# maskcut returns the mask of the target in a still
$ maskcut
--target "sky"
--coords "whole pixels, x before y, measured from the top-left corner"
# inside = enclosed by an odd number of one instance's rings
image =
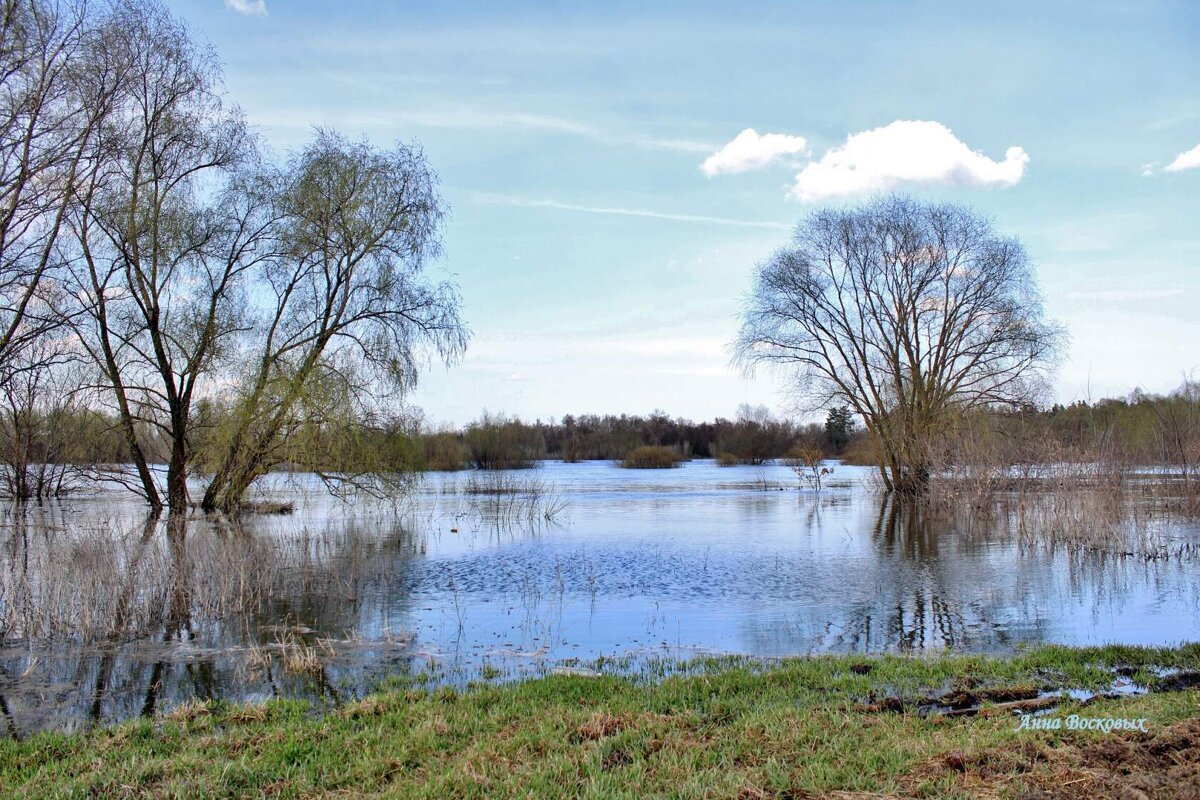
[[[273,152],[281,156],[304,145],[319,125],[383,146],[420,142],[450,207],[442,257],[429,269],[458,283],[473,341],[454,367],[430,363],[411,399],[432,423],[466,424],[486,410],[533,420],[585,413],[666,413],[698,420],[733,416],[740,403],[763,404],[782,414],[797,414],[781,375],[740,373],[728,353],[756,265],[786,243],[794,226],[816,208],[856,204],[883,190],[969,205],[1024,244],[1035,265],[1048,316],[1067,326],[1071,341],[1050,399],[1061,402],[1169,390],[1200,365],[1200,6],[1193,2],[1063,2],[523,3],[310,2],[295,0],[171,0],[169,4],[221,57],[228,93]]]

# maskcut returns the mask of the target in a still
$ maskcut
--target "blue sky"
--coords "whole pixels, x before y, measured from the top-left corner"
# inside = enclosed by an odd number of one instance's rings
[[[765,374],[747,380],[728,364],[727,350],[754,265],[786,241],[790,227],[816,207],[857,202],[874,191],[895,188],[922,198],[968,203],[1024,242],[1036,265],[1048,314],[1068,326],[1072,345],[1057,380],[1057,400],[1172,389],[1200,358],[1200,19],[1200,4],[1190,2],[654,4],[403,3],[177,0],[170,5],[218,50],[231,96],[277,153],[301,146],[319,124],[386,145],[399,140],[421,142],[451,206],[443,259],[434,267],[459,283],[473,340],[465,360],[449,370],[433,365],[412,398],[432,421],[468,422],[485,408],[531,419],[591,412],[666,412],[698,419],[732,415],[742,401],[790,410],[782,380]]]

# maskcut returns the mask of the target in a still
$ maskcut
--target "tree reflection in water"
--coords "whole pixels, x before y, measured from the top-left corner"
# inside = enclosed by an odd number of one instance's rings
[[[0,715],[11,736],[35,729],[148,715],[190,699],[294,695],[336,699],[335,683],[342,672],[362,671],[354,634],[361,626],[365,598],[387,595],[395,605],[406,586],[404,566],[417,551],[411,533],[398,524],[389,533],[365,535],[350,521],[318,534],[306,529],[284,530],[236,525],[223,521],[149,517],[135,525],[108,522],[71,529],[46,526],[45,521],[11,513],[0,601],[4,636],[0,651]],[[310,649],[320,640],[338,657],[303,675],[289,673],[272,654],[281,645]],[[366,588],[383,580],[386,591],[373,593]],[[404,664],[390,657],[389,668]]]
[[[1189,552],[1173,544],[1181,558],[1125,557],[1086,541],[1038,534],[1090,515],[1054,497],[1042,508],[1028,495],[986,511],[881,499],[855,481],[850,467],[820,493],[758,488],[791,480],[787,469],[687,465],[662,475],[634,475],[606,464],[541,466],[570,498],[569,523],[536,529],[470,513],[476,498],[461,492],[462,476],[435,477],[404,513],[306,500],[293,516],[255,517],[240,526],[205,516],[176,522],[142,517],[115,502],[6,511],[0,555],[0,728],[19,735],[40,727],[70,727],[166,711],[190,699],[254,700],[293,695],[327,703],[368,691],[383,677],[438,664],[438,680],[469,681],[484,664],[508,674],[535,674],[570,658],[717,651],[773,656],[830,651],[1008,650],[1020,642],[1165,642],[1198,635],[1200,596]],[[1160,534],[1181,542],[1200,540],[1196,526],[1167,520],[1139,528],[1132,550],[1157,553]]]

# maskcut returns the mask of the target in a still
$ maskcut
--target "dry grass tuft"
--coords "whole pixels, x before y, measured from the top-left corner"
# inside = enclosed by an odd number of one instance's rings
[[[295,674],[312,675],[319,675],[324,669],[316,647],[308,646],[290,634],[277,641],[276,645],[279,651],[280,662],[285,671]]]
[[[170,721],[184,724],[188,724],[211,717],[213,713],[213,707],[210,701],[205,701],[194,699],[185,702],[164,715],[164,718]]]
[[[600,739],[615,734],[628,727],[632,722],[632,716],[628,714],[613,714],[605,712],[599,712],[594,714],[578,727],[577,734],[579,739],[583,741]]]
[[[227,713],[226,718],[230,723],[237,724],[249,724],[262,722],[267,718],[268,714],[267,707],[261,703],[248,703],[236,706]]]

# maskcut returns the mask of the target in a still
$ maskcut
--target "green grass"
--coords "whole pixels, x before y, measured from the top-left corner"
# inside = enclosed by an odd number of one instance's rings
[[[1054,758],[1041,758],[1034,769],[1013,761],[1007,773],[994,766],[1029,745],[1072,753],[1091,744],[1145,734],[1017,730],[1018,719],[1006,711],[969,717],[923,718],[915,714],[867,713],[854,707],[872,697],[897,696],[908,700],[951,688],[1023,685],[1107,688],[1115,666],[1132,667],[1149,681],[1151,665],[1200,669],[1200,644],[1171,649],[1112,647],[1099,649],[1037,648],[1002,659],[977,656],[899,657],[812,657],[764,664],[736,658],[662,665],[637,675],[555,676],[498,685],[480,683],[465,691],[399,685],[321,716],[301,702],[278,701],[256,706],[190,705],[164,716],[79,735],[45,733],[22,742],[0,741],[0,797],[271,797],[382,796],[441,798],[476,797],[819,797],[833,790],[934,797],[1002,796],[1057,766]],[[1064,706],[1053,714],[1146,718],[1152,733],[1197,718],[1200,693],[1196,690]]]

